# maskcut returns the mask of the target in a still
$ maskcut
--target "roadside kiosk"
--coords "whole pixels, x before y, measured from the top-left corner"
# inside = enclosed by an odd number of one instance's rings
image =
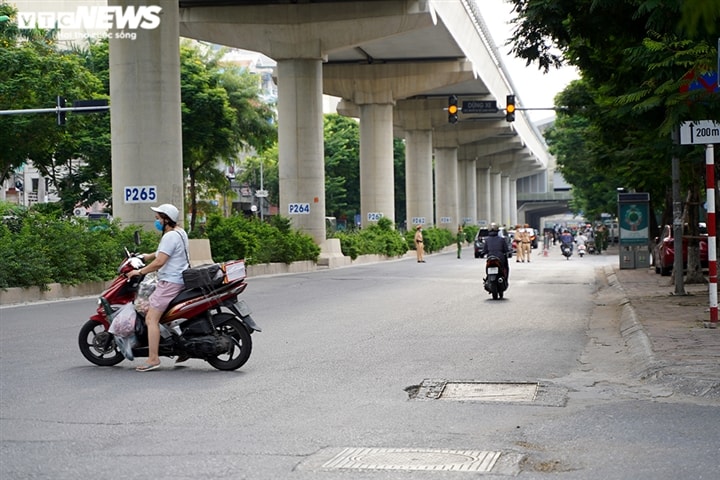
[[[648,247],[649,243],[649,193],[619,193],[618,198],[619,250],[620,269],[627,269],[648,268],[650,264]]]

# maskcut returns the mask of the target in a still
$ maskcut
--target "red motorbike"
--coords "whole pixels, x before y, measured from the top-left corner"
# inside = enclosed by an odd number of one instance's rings
[[[250,310],[246,303],[237,297],[247,288],[244,272],[240,277],[234,276],[230,280],[224,265],[212,264],[193,269],[205,280],[201,287],[184,289],[169,305],[160,321],[161,336],[159,350],[160,356],[200,358],[219,370],[235,370],[243,366],[250,357],[252,346],[251,333],[261,330],[252,319]],[[100,296],[96,313],[84,324],[79,333],[79,347],[84,357],[92,363],[101,366],[113,366],[128,358],[148,356],[148,342],[143,313],[137,311],[132,345],[127,344],[121,337],[115,337],[109,330],[114,312],[135,300],[142,280],[141,276],[127,278],[126,273],[144,266],[143,256],[132,254],[125,248],[125,258],[118,269],[118,275],[107,289]]]

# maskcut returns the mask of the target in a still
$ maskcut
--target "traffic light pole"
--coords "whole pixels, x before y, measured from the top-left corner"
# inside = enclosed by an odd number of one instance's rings
[[[100,110],[109,110],[111,106],[107,105],[107,106],[76,107],[59,107],[35,109],[5,110],[0,110],[0,115],[32,114],[39,113],[49,113],[72,112],[94,113]]]

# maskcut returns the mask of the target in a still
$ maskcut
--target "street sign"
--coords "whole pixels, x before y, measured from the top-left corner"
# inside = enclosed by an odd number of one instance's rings
[[[261,198],[268,197],[268,191],[266,190],[258,190],[254,193],[257,198]]]
[[[716,93],[720,92],[720,75],[716,72],[710,72],[700,75],[696,75],[694,70],[691,70],[682,78],[689,83],[682,84],[679,90],[682,93],[699,90],[704,90],[709,93]]]
[[[474,101],[462,101],[462,113],[466,114],[479,113],[498,113],[497,102],[494,100],[478,100]]]
[[[683,122],[680,127],[680,143],[683,145],[708,144],[720,144],[720,123],[710,120]]]

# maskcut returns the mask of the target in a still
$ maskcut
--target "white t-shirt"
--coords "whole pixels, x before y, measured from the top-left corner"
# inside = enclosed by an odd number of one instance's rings
[[[189,268],[186,251],[187,235],[182,229],[166,232],[162,237],[157,250],[156,255],[161,252],[169,256],[168,261],[158,270],[158,280],[179,284],[184,284],[182,273],[185,269]]]

